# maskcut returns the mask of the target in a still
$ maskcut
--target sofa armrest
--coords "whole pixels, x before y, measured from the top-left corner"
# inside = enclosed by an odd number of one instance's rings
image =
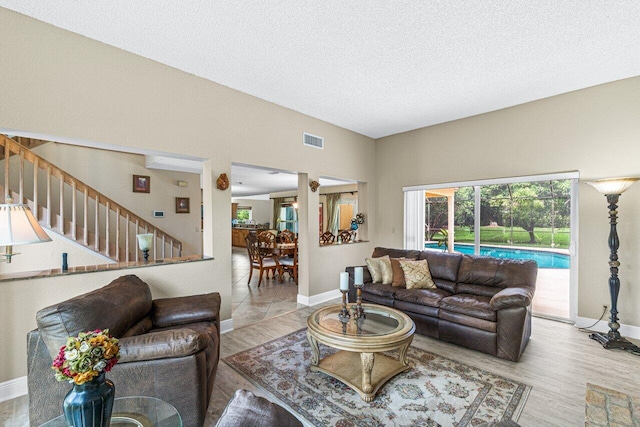
[[[207,342],[201,334],[191,329],[185,328],[153,332],[119,339],[120,353],[119,363],[154,360],[159,359],[184,357],[198,352],[206,347]]]
[[[497,293],[491,298],[490,303],[493,310],[498,311],[506,308],[521,307],[526,307],[530,305],[533,297],[534,290],[529,287],[510,287],[504,289]]]
[[[170,327],[205,321],[210,321],[219,323],[219,315],[221,299],[218,292],[206,294],[181,297],[158,299],[154,300],[152,304],[152,318],[154,327],[160,328]]]

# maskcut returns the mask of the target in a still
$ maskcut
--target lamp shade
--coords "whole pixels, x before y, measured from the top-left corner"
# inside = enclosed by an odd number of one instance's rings
[[[51,239],[39,224],[28,207],[22,204],[0,204],[0,246],[11,246],[52,241]]]
[[[137,237],[140,250],[145,251],[150,250],[152,243],[153,238],[154,234],[138,234]]]
[[[587,184],[593,186],[596,190],[605,195],[621,194],[629,188],[632,184],[640,179],[640,178],[614,178],[610,179],[605,179],[587,182]]]

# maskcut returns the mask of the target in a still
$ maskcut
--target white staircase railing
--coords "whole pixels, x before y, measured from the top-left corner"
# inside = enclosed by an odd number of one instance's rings
[[[82,182],[6,136],[0,134],[0,147],[4,154],[4,181],[1,187],[5,198],[11,195],[17,203],[27,203],[41,225],[117,262],[139,261],[142,253],[137,250],[136,234],[149,233],[154,235],[150,256],[154,259],[181,256],[182,242],[151,224],[121,205]]]

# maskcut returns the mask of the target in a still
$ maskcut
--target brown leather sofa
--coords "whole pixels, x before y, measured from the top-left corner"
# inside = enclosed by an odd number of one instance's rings
[[[531,302],[534,294],[538,267],[535,261],[530,261],[474,256],[436,251],[401,250],[377,247],[373,253],[372,258],[388,255],[392,258],[426,259],[437,289],[410,289],[372,282],[368,268],[364,266],[364,286],[362,292],[363,301],[385,305],[402,311],[411,317],[416,324],[416,332],[431,337],[493,355],[506,360],[519,361],[531,335]],[[356,301],[356,292],[353,286],[354,267],[347,267],[350,279],[349,302]]]
[[[119,278],[104,287],[38,311],[36,317],[38,328],[28,333],[28,379],[30,424],[36,426],[62,414],[62,401],[72,385],[55,380],[51,366],[53,358],[66,342],[66,338],[90,330],[109,328],[111,334],[119,339],[121,359],[106,376],[115,383],[116,397],[133,396],[150,396],[159,398],[173,405],[181,415],[185,426],[202,426],[211,394],[219,358],[220,339],[219,328],[220,297],[218,293],[152,300],[149,286],[135,275],[127,275]]]

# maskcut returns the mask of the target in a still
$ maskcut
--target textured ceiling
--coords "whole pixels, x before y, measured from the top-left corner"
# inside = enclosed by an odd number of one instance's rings
[[[273,193],[289,191],[294,191],[298,189],[298,176],[296,172],[285,171],[263,168],[248,165],[232,164],[231,177],[230,176],[232,197],[247,197],[261,195],[268,199],[269,193]],[[356,182],[322,177],[319,180],[322,187],[327,187],[350,184],[354,184]]]
[[[193,0],[85,1],[71,0],[0,0],[1,6],[174,67],[351,130],[375,138],[487,112],[615,80],[640,75],[640,1],[534,0],[513,2],[492,0],[462,1],[319,1],[267,0],[258,2]]]

